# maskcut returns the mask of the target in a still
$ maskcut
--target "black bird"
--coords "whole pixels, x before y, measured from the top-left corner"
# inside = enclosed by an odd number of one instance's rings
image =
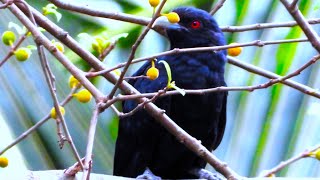
[[[114,163],[114,175],[129,177],[136,177],[150,179],[157,179],[159,176],[166,179],[195,178],[218,179],[215,174],[209,172],[203,169],[207,163],[189,150],[165,129],[152,118],[145,110],[142,109],[131,116],[120,119],[118,136],[116,144]],[[181,127],[191,135],[201,141],[204,146],[209,150],[215,150],[221,142],[224,133],[226,121],[226,114],[227,92],[216,92],[203,95],[180,95],[168,96],[157,99],[155,103],[157,106],[165,110],[166,114],[170,117]],[[185,89],[199,89],[212,88],[222,86],[226,86],[224,79],[224,68],[226,61],[226,50],[220,51],[192,52],[180,54],[176,54],[160,57],[157,59],[166,61],[170,66],[172,73],[172,79],[178,87]],[[180,16],[180,23],[170,25],[165,28],[166,33],[171,45],[171,49],[178,48],[187,48],[225,45],[224,36],[216,22],[208,12],[191,7],[181,7],[173,10]],[[167,86],[167,73],[162,63],[155,63],[160,73],[156,80],[151,80],[144,78],[130,80],[129,83],[142,93],[155,92]],[[123,101],[123,111],[128,112],[136,107],[137,103],[132,100]],[[145,75],[147,70],[151,67],[151,63],[147,61],[133,76]]]

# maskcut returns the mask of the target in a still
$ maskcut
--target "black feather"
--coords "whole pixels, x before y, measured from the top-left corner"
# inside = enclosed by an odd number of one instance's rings
[[[206,163],[196,155],[179,142],[149,115],[145,110],[141,109],[133,115],[120,120],[118,138],[116,143],[116,147],[114,163],[114,174],[119,176],[136,177],[144,172],[148,167],[156,175],[166,178],[196,178],[189,172],[193,169],[200,169],[205,167]],[[216,149],[221,142],[224,132],[226,121],[226,114],[227,92],[217,92],[203,95],[188,95],[184,96],[178,95],[164,97],[159,99],[154,103],[159,107],[165,110],[167,115],[171,117],[176,123],[190,134],[202,142],[203,145],[210,150]],[[172,78],[178,87],[186,89],[197,89],[212,88],[220,86],[226,86],[224,79],[224,68],[226,60],[226,51],[221,51],[215,52],[212,51],[208,52],[194,52],[164,56],[157,59],[165,60],[170,65],[172,73]],[[168,27],[167,34],[171,44],[171,48],[184,48],[225,45],[224,37],[215,20],[205,11],[194,8],[186,7],[173,10],[179,14],[181,20],[178,26]],[[140,79],[130,80],[129,83],[142,93],[155,92],[167,86],[167,75],[163,64],[155,63],[160,72],[158,79],[152,81],[144,78]],[[123,111],[128,112],[136,107],[137,103],[133,100],[123,101]],[[133,76],[141,75],[145,75],[151,64],[147,61]],[[199,21],[201,26],[195,29],[190,26],[193,21]]]

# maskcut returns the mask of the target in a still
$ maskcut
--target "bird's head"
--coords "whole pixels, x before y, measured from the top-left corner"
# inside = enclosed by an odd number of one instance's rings
[[[179,15],[180,19],[179,23],[173,24],[168,23],[170,22],[165,22],[161,21],[156,23],[157,29],[167,36],[171,44],[171,48],[186,48],[199,47],[214,46],[225,45],[225,41],[224,36],[217,23],[208,12],[196,8],[190,7],[180,7],[173,10],[175,12]]]

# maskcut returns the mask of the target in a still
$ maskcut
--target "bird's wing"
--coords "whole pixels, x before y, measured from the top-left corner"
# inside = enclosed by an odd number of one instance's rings
[[[152,158],[153,149],[160,133],[156,133],[160,130],[160,125],[142,108],[129,117],[121,118],[119,122],[119,128],[114,159],[114,175],[117,175],[129,177],[135,177],[143,173],[143,172],[148,165]],[[153,81],[146,78],[131,79],[129,83],[142,93],[156,92],[166,86],[167,82],[167,75],[162,65],[158,67],[160,72],[159,77]],[[132,111],[137,105],[136,101],[132,100],[127,100],[123,102],[123,112],[126,113]],[[158,107],[167,110],[170,103],[167,99],[168,97],[158,99],[155,103]],[[144,75],[150,66],[150,63],[146,63],[132,76],[137,76]]]
[[[226,118],[227,114],[226,110],[227,106],[227,99],[228,93],[226,92],[222,92],[224,93],[224,97],[223,97],[221,113],[220,113],[218,125],[218,131],[219,129],[217,136],[213,145],[212,151],[213,150],[214,150],[218,147],[222,140],[224,134],[226,123]]]

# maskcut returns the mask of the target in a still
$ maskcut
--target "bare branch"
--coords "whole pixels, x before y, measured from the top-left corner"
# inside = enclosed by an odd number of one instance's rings
[[[298,24],[304,32],[307,37],[314,48],[320,53],[320,39],[316,32],[314,30],[304,17],[296,5],[295,6],[291,6],[291,4],[286,0],[281,0],[282,3]]]
[[[138,106],[134,108],[134,109],[127,113],[120,113],[119,118],[124,118],[132,115],[142,108],[148,103],[152,102],[156,102],[154,101],[168,90],[166,88],[162,90],[160,90],[156,93],[155,94],[150,100],[147,100],[137,105]]]
[[[296,21],[288,21],[290,22],[268,23],[259,23],[250,25],[236,26],[222,26],[220,27],[222,31],[227,32],[241,32],[255,30],[267,29],[274,28],[280,28],[289,27],[293,27],[298,25]],[[320,19],[318,18],[316,19],[311,19],[307,21],[311,24],[318,24],[320,23]]]
[[[61,121],[61,123],[65,133],[67,142],[70,144],[72,152],[80,165],[83,169],[83,165],[82,163],[78,152],[75,146],[71,136],[68,129],[67,125],[65,122],[64,116],[62,114],[60,110],[59,103],[56,93],[54,89],[54,80],[53,75],[49,67],[46,56],[44,52],[43,46],[37,43],[38,54],[45,77],[47,83],[54,103],[54,107],[57,113],[57,116],[59,120],[57,123],[58,134],[60,138],[60,148],[62,148],[65,140],[60,133],[61,132],[59,126]]]
[[[21,21],[32,34],[36,43],[42,44],[47,49],[60,61],[60,63],[64,65],[68,71],[74,75],[86,89],[88,89],[90,92],[95,98],[97,100],[102,99],[100,98],[104,96],[103,95],[85,76],[83,72],[70,62],[64,54],[57,50],[57,48],[53,45],[51,41],[42,34],[17,7],[18,6],[24,9],[25,10],[24,6],[20,6],[19,3],[16,7],[16,5],[11,5],[9,8],[17,18]],[[60,32],[59,37],[64,39],[65,36],[61,33]],[[29,9],[33,12],[33,8],[28,5]],[[5,0],[0,1],[5,2]]]
[[[0,69],[4,63],[8,61],[10,57],[14,55],[14,51],[18,49],[18,48],[27,37],[27,34],[30,32],[26,32],[25,34],[20,37],[15,45],[11,47],[11,48],[7,54],[0,63]]]
[[[150,21],[151,19],[149,18],[122,13],[116,12],[111,12],[94,9],[89,8],[85,6],[81,6],[63,2],[64,1],[58,0],[49,0],[58,7],[64,9],[84,14],[97,17],[101,17],[127,22],[138,24],[146,26]],[[221,26],[222,31],[227,32],[240,32],[252,30],[256,30],[268,28],[269,28],[292,27],[297,25],[298,24],[294,21],[289,21],[291,22],[273,23],[261,23],[252,25],[242,26]],[[320,23],[320,19],[319,18],[317,19],[310,19],[308,22],[311,24],[318,24]]]
[[[294,156],[287,160],[280,163],[272,169],[263,171],[259,176],[260,177],[268,177],[278,172],[289,165],[303,158],[310,157],[310,154],[314,151],[320,148],[320,144],[317,145],[313,147],[308,150],[304,150],[306,151],[300,153],[295,156]]]
[[[90,167],[90,161],[92,161],[91,156],[92,158],[92,153],[94,140],[95,136],[96,128],[98,120],[98,116],[100,113],[101,112],[100,109],[101,104],[99,103],[97,103],[95,109],[94,109],[92,117],[90,121],[90,125],[89,128],[87,145],[86,150],[86,154],[84,164],[83,174],[82,179],[83,180],[89,179],[91,165]]]
[[[214,15],[224,4],[226,0],[221,0],[217,2],[214,7],[210,12],[211,15]]]
[[[1,5],[0,4],[0,9],[4,9],[11,5],[11,3],[12,5],[14,0],[9,0],[6,2]]]
[[[166,115],[157,107],[152,103],[146,103],[145,108],[150,114],[153,117],[161,124],[171,133],[175,136],[182,142],[187,145],[188,148],[197,154],[205,160],[225,176],[230,177],[234,179],[239,176],[232,170],[219,160],[213,155],[208,151],[202,151],[199,154],[199,149],[206,149],[198,142],[191,144],[196,141],[182,129],[179,127]],[[32,9],[37,23],[62,42],[81,57],[85,60],[95,69],[99,71],[104,70],[104,65],[89,52],[81,48],[77,42],[64,31],[38,12]],[[120,84],[119,88],[128,94],[132,94],[136,93],[138,94],[140,93],[125,81]],[[103,76],[111,82],[115,83],[117,79],[117,76],[111,73],[107,73]],[[141,104],[141,102],[145,101],[145,97],[138,100]]]
[[[132,60],[131,64],[153,59],[162,56],[174,54],[190,52],[207,51],[217,51],[235,47],[241,47],[256,46],[261,47],[266,45],[270,45],[288,43],[306,42],[309,40],[305,38],[300,38],[302,39],[292,39],[280,40],[266,41],[256,40],[251,42],[241,43],[230,45],[219,46],[205,47],[192,48],[176,49],[166,51],[146,57],[144,57]],[[94,72],[90,72],[86,74],[86,77],[93,77],[105,74],[125,66],[127,64],[125,63],[119,63],[119,64],[111,68],[100,71]]]
[[[152,27],[157,18],[160,16],[160,13],[167,0],[162,0],[159,6],[153,16],[151,20],[148,24],[146,28],[139,36],[136,41],[133,45],[128,59],[126,64],[119,78],[115,84],[115,85],[111,91],[108,96],[110,100],[113,97],[120,84],[122,83],[124,76],[129,68],[133,59],[134,59],[135,55],[137,49],[140,44]]]
[[[79,13],[97,17],[102,17],[110,19],[133,23],[147,26],[149,23],[151,19],[152,18],[138,17],[133,15],[117,12],[109,12],[101,10],[93,9],[86,6],[79,6],[81,5],[67,3],[63,1],[59,0],[48,0],[52,3],[58,7],[62,9],[63,9]]]
[[[23,140],[29,135],[36,130],[51,118],[50,115],[50,111],[49,113],[48,112],[43,118],[30,128],[26,131],[24,132],[12,142],[8,145],[2,150],[0,151],[0,155],[1,155]],[[71,90],[71,91],[68,95],[60,104],[60,106],[64,106],[71,100],[73,96],[71,95],[78,89],[76,88],[75,88]]]
[[[290,6],[290,8],[295,8],[293,7],[297,6],[297,4],[299,0],[293,0]]]
[[[279,75],[269,71],[265,70],[261,68],[244,62],[232,57],[228,57],[228,61],[229,63],[239,67],[248,71],[265,77],[270,79],[274,79],[281,78]],[[294,81],[289,79],[281,82],[279,83],[281,83],[289,86],[301,92],[317,98],[320,98],[320,92],[314,89],[307,86]]]

